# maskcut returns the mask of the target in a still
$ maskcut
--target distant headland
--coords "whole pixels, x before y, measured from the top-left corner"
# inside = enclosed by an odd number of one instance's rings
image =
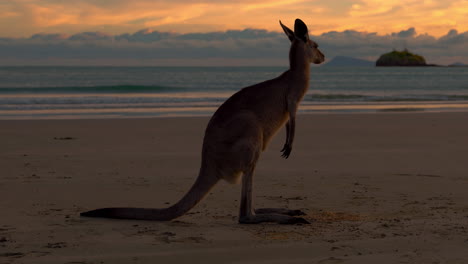
[[[427,64],[425,59],[422,55],[413,54],[406,49],[402,51],[397,51],[395,50],[391,52],[383,54],[379,58],[376,62],[376,66],[438,66],[433,64]]]
[[[407,50],[402,51],[395,51],[381,55],[378,61],[374,61],[351,57],[343,56],[340,55],[333,58],[326,63],[321,65],[323,67],[364,67],[387,66],[399,66],[403,67],[408,66],[420,66],[455,67],[468,67],[468,64],[461,62],[457,62],[450,64],[446,65],[432,64],[427,64],[425,59],[423,56],[417,55],[412,53]],[[418,61],[418,63],[414,63],[414,61]]]

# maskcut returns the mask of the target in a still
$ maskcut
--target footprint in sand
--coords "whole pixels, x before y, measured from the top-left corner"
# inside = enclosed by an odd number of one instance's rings
[[[54,249],[63,248],[67,247],[67,244],[64,242],[58,242],[54,243],[46,243],[48,244],[44,247]]]
[[[25,256],[25,254],[20,252],[8,252],[4,253],[0,253],[0,257],[16,258],[20,258]]]
[[[164,232],[159,235],[158,240],[165,243],[200,243],[207,242],[208,240],[201,236],[200,236],[178,237],[175,233],[169,232]]]

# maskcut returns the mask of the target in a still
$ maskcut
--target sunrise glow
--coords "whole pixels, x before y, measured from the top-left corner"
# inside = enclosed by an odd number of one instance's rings
[[[156,1],[144,0],[126,1],[122,0],[106,1],[91,1],[87,0],[67,1],[37,0],[12,0],[0,2],[0,37],[27,37],[38,32],[47,33],[65,33],[70,34],[86,31],[100,31],[113,34],[131,32],[146,28],[179,33],[221,31],[229,29],[259,28],[274,31],[280,30],[277,24],[278,19],[289,22],[298,17],[309,23],[311,32],[319,34],[330,31],[354,30],[386,34],[414,27],[420,33],[427,33],[434,36],[442,36],[452,29],[462,32],[468,30],[468,0],[394,0],[382,1],[376,0],[342,1],[333,0],[329,1],[282,0],[276,1],[251,0],[231,1]]]

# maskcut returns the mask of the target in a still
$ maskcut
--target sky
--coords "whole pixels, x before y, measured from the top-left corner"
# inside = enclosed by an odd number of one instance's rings
[[[329,0],[325,1],[283,0],[274,1],[254,0],[240,0],[236,1],[214,0],[197,1],[189,0],[76,0],[72,1],[56,0],[6,0],[0,2],[0,65],[12,64],[130,64],[195,65],[199,64],[216,65],[260,65],[283,64],[287,54],[287,39],[283,36],[278,20],[293,28],[294,18],[300,18],[308,25],[310,34],[324,50],[328,58],[339,55],[344,55],[373,60],[382,52],[406,48],[418,52],[431,62],[444,64],[459,61],[468,63],[468,0]]]

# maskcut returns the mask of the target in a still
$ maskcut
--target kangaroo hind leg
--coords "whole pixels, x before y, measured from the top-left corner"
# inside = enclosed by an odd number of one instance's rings
[[[282,211],[278,211],[277,209],[272,209],[268,211],[261,211],[260,213],[256,213],[252,206],[252,199],[253,177],[255,166],[255,164],[253,164],[246,173],[244,173],[242,180],[242,189],[239,220],[239,223],[246,224],[256,224],[264,222],[275,222],[281,224],[309,224],[309,222],[303,218],[297,217],[292,216],[288,214],[285,214],[287,209]]]

